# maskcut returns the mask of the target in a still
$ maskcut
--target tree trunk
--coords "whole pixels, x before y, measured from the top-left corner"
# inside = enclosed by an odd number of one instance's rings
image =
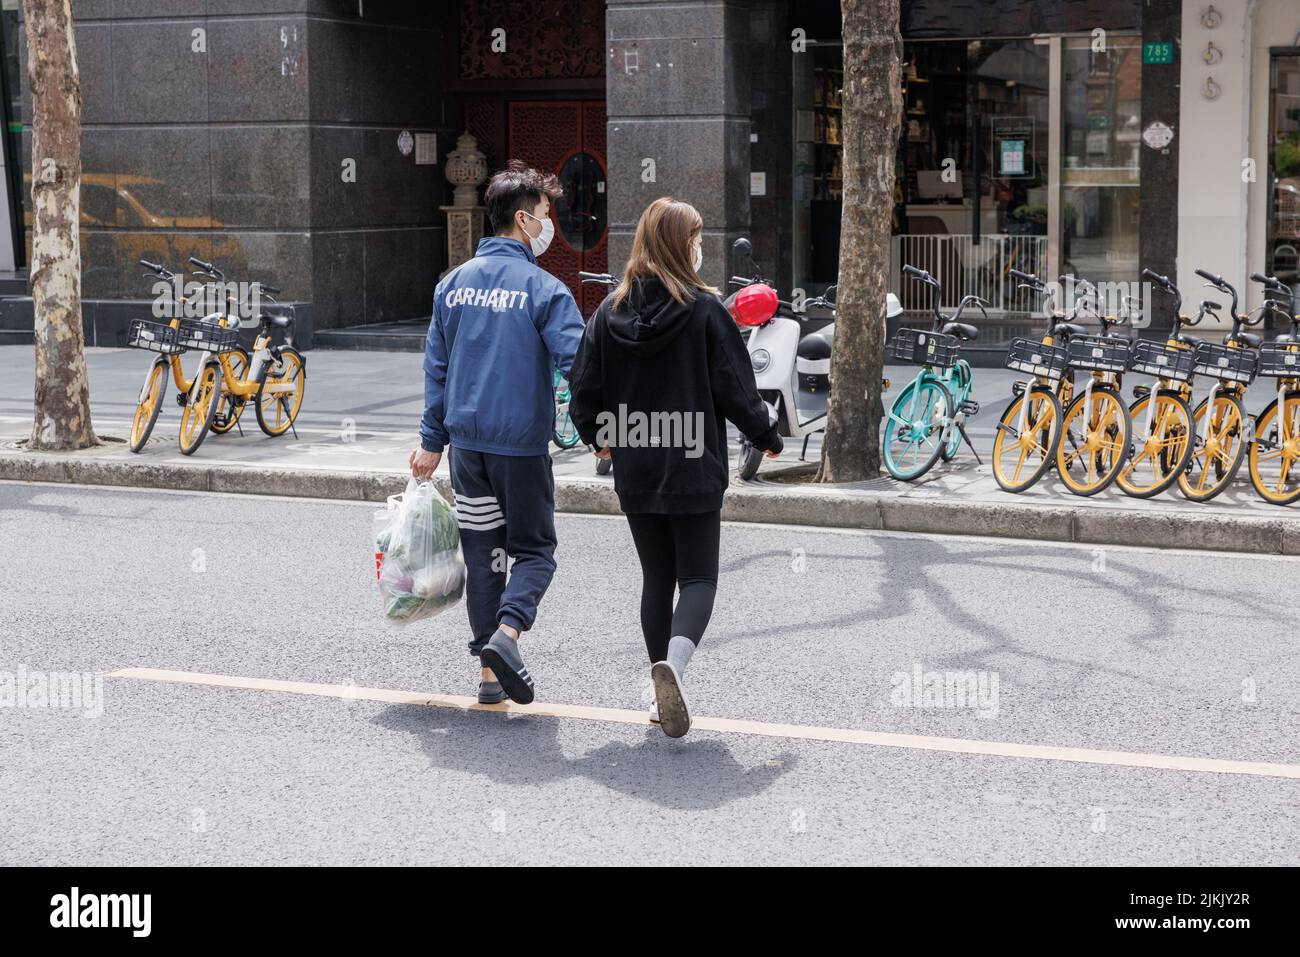
[[[885,326],[884,311],[889,275],[896,158],[902,113],[901,72],[900,0],[841,0],[844,84],[842,95],[842,212],[836,319],[831,371],[832,392],[817,482],[847,482],[875,478],[880,472],[880,394]]]
[[[41,449],[77,449],[99,444],[91,423],[82,325],[79,220],[81,164],[80,128],[81,100],[70,0],[22,0],[28,56],[28,73],[32,105],[31,203],[33,228],[30,279],[35,315],[35,373],[34,420],[30,447]]]

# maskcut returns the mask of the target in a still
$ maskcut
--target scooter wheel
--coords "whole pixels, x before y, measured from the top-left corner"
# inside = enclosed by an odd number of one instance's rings
[[[741,480],[749,481],[757,474],[763,458],[763,452],[747,441],[742,441],[738,459],[738,473]]]

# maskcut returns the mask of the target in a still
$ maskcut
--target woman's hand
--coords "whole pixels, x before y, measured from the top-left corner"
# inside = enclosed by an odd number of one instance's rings
[[[609,447],[602,447],[598,449],[593,449],[593,454],[597,459],[604,460],[609,460],[611,457],[611,453]]]

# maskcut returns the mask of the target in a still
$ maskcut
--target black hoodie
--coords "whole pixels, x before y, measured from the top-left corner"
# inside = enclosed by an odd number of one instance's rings
[[[749,357],[735,323],[717,297],[703,292],[684,305],[676,302],[658,279],[636,280],[630,295],[616,311],[607,297],[590,320],[572,365],[570,415],[586,445],[610,447],[613,457],[615,487],[624,513],[698,513],[720,509],[730,475],[725,420],[733,422],[759,449],[779,451],[783,445],[757,389]]]

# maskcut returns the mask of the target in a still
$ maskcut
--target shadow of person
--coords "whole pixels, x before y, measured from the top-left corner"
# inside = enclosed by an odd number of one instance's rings
[[[496,784],[537,786],[579,775],[613,791],[675,810],[713,809],[762,793],[797,764],[797,756],[785,752],[761,765],[747,767],[736,759],[725,742],[712,737],[672,741],[657,728],[647,728],[638,742],[612,741],[574,758],[565,754],[557,737],[561,721],[552,717],[527,715],[511,716],[414,705],[390,706],[372,720],[381,727],[414,735],[433,767],[484,776]]]

